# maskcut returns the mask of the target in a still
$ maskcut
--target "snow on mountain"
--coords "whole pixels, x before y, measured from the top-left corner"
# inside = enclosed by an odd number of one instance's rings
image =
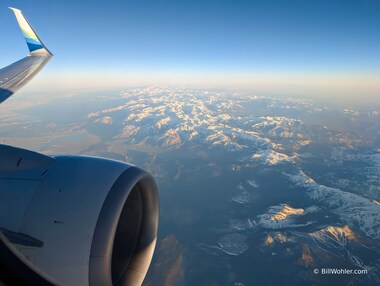
[[[345,257],[358,267],[362,269],[372,270],[371,266],[365,264],[361,258],[353,253],[352,251],[359,252],[357,248],[351,247],[355,244],[358,248],[362,246],[362,239],[347,225],[342,227],[336,226],[328,226],[320,230],[313,232],[309,234],[313,240],[317,247],[326,252],[331,253],[337,256]]]
[[[308,195],[343,218],[350,225],[356,223],[360,230],[373,238],[380,238],[380,206],[374,202],[378,201],[376,194],[380,186],[377,182],[380,174],[380,155],[362,155],[354,147],[338,143],[340,136],[350,137],[350,133],[334,132],[321,125],[306,127],[303,120],[289,116],[298,112],[313,114],[327,113],[326,109],[314,107],[311,101],[290,100],[254,97],[245,98],[239,97],[231,99],[222,94],[178,88],[167,89],[159,88],[146,88],[120,93],[126,102],[110,108],[88,114],[88,118],[93,122],[112,123],[114,128],[120,125],[119,133],[114,138],[136,143],[156,145],[168,148],[175,148],[188,144],[192,144],[212,149],[236,153],[236,161],[248,164],[255,162],[268,166],[289,164],[293,166],[300,163],[299,156],[304,161],[315,157],[312,148],[306,149],[312,155],[308,157],[299,150],[314,141],[325,144],[334,142],[330,158],[326,164],[331,167],[339,166],[348,162],[362,162],[368,184],[368,191],[359,189],[355,194],[319,184],[302,172],[288,176],[293,183],[309,190]],[[260,226],[270,228],[299,227],[293,220],[303,215],[299,213],[287,214],[288,209],[282,205],[268,209],[268,213],[258,218]],[[271,116],[264,116],[249,109],[256,101],[275,110],[289,110],[288,116],[284,111],[276,117],[272,111]],[[248,189],[239,191],[232,196],[232,200],[240,204],[251,203],[253,193]],[[353,185],[349,177],[337,178],[335,186],[340,188],[340,183],[347,190]],[[278,218],[286,214],[284,220]],[[274,219],[265,219],[269,216]],[[364,198],[365,193],[369,199]]]
[[[254,154],[250,157],[254,160],[259,160],[261,164],[268,165],[275,165],[286,162],[293,162],[293,157],[290,157],[285,154],[281,153],[268,149],[266,150],[261,150]]]
[[[167,125],[169,124],[167,123],[171,121],[171,118],[170,117],[166,117],[164,118],[159,120],[155,125],[156,128],[161,129],[162,126]]]
[[[345,246],[346,246],[348,241],[358,240],[357,239],[357,235],[353,232],[347,224],[343,227],[333,226],[329,226],[325,228],[310,234],[316,242],[322,243],[322,244],[330,247],[334,247],[334,245]]]
[[[173,89],[169,91],[161,88],[148,88],[144,89],[127,91],[120,94],[121,98],[125,98],[127,102],[115,107],[88,114],[88,118],[98,122],[107,117],[113,118],[113,123],[117,122],[112,114],[117,111],[119,117],[121,112],[125,114],[124,119],[120,121],[123,125],[119,135],[114,138],[130,139],[138,142],[146,139],[151,144],[158,144],[164,147],[170,147],[189,142],[203,143],[215,148],[223,147],[228,151],[242,151],[249,150],[253,153],[260,154],[261,160],[264,164],[274,164],[291,160],[287,155],[277,152],[283,149],[282,143],[289,144],[285,141],[291,138],[296,139],[289,143],[291,145],[298,145],[294,141],[307,140],[300,130],[302,121],[286,117],[266,117],[251,115],[237,115],[244,107],[244,102],[257,100],[258,96],[243,100],[233,100],[220,95],[200,93],[185,89]]]
[[[96,120],[95,119],[95,123],[110,124],[114,123],[113,122],[112,118],[109,116],[105,116],[103,117]]]
[[[253,125],[252,128],[260,131],[272,137],[289,138],[296,138],[303,137],[302,134],[299,134],[299,128],[302,123],[300,120],[293,119],[285,117],[280,117],[264,116],[261,117],[262,121]]]
[[[285,243],[288,239],[285,234],[284,234],[280,232],[269,233],[265,238],[264,243],[265,246],[273,245],[275,243],[281,243],[279,244]]]
[[[356,194],[350,193],[334,188],[318,184],[312,178],[308,176],[302,171],[297,174],[287,175],[292,182],[297,186],[305,188],[309,191],[308,193],[309,197],[321,203],[334,213],[339,214],[346,223],[350,225],[353,223],[357,225],[361,231],[371,238],[376,239],[380,239],[380,206],[367,198],[364,198]]]
[[[98,117],[103,114],[107,114],[112,113],[116,111],[119,111],[124,109],[129,105],[127,104],[123,105],[121,105],[116,107],[107,109],[97,112],[93,112],[88,114],[87,117],[88,118]]]
[[[287,204],[282,204],[277,206],[273,206],[268,209],[266,213],[257,216],[258,220],[258,226],[270,229],[279,229],[284,228],[304,226],[313,223],[309,222],[305,224],[295,224],[295,219],[299,216],[306,214],[305,210],[301,208],[299,209],[294,208]]]
[[[178,145],[182,142],[180,137],[176,129],[169,129],[169,130],[165,132],[165,134],[160,137],[158,141],[158,142],[162,142],[162,146],[166,147]]]
[[[138,133],[140,131],[141,127],[133,125],[127,125],[123,128],[122,132],[115,138],[123,139],[127,139]]]

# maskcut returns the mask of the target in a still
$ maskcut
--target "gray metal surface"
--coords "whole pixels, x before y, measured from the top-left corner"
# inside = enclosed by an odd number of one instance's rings
[[[94,285],[138,285],[142,283],[152,259],[157,237],[159,209],[158,192],[153,178],[144,171],[125,163],[101,158],[78,156],[47,156],[27,150],[4,145],[0,145],[0,279],[8,285],[60,285],[81,286]],[[52,56],[40,40],[19,10],[12,8],[22,29],[29,29],[39,42],[38,50],[26,39],[31,52],[28,56],[0,70],[0,104],[33,78],[46,64]]]
[[[20,233],[25,214],[32,198],[43,180],[46,176],[47,172],[55,161],[55,159],[38,153],[23,149],[5,145],[0,145],[0,226],[13,232]]]
[[[43,246],[43,242],[36,239],[30,236],[20,233],[16,232],[0,227],[1,231],[4,235],[11,243],[23,246],[32,247],[41,247]]]
[[[30,55],[4,68],[0,69],[0,103],[1,103],[26,84],[42,69],[51,58],[51,55],[37,55]]]
[[[4,234],[0,232],[0,276],[2,280],[0,283],[1,286],[5,285],[10,286],[22,286],[26,285],[35,286],[58,286],[58,284],[49,277],[48,277],[32,264],[23,256],[18,253],[4,235]]]
[[[88,285],[88,269],[91,246],[94,232],[98,217],[104,202],[112,186],[119,176],[130,166],[126,164],[98,158],[84,157],[61,157],[57,158],[54,168],[36,191],[25,214],[23,223],[20,232],[36,238],[44,242],[44,247],[35,249],[33,254],[29,254],[35,262],[35,264],[47,274],[63,285],[81,286]]]
[[[148,270],[153,254],[157,237],[159,210],[158,193],[156,185],[152,177],[143,170],[125,163],[96,157],[74,156],[60,156],[50,157],[30,151],[0,144],[0,183],[0,228],[6,229],[19,243],[15,241],[15,248],[44,273],[62,285],[82,286],[91,285],[137,285],[141,284]]]
[[[90,267],[90,286],[113,285],[121,286],[136,285],[141,285],[147,272],[152,259],[156,243],[158,227],[159,213],[159,204],[158,191],[155,183],[152,177],[146,172],[136,167],[131,167],[125,171],[119,177],[112,187],[102,208],[95,230],[94,239],[91,250]]]
[[[55,162],[55,159],[51,157],[35,152],[28,150],[7,145],[0,144],[0,178],[7,178],[11,177],[14,178],[21,177],[25,179],[25,174],[21,171],[26,171],[42,169],[48,168],[52,164]],[[31,178],[39,180],[39,173],[33,175]],[[29,177],[34,173],[28,172]]]

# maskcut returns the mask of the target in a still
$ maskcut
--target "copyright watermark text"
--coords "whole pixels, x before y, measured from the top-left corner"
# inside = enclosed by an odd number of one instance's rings
[[[315,274],[328,275],[363,275],[368,274],[368,270],[366,269],[354,269],[336,268],[323,268],[317,269],[317,268],[313,270],[314,275]]]

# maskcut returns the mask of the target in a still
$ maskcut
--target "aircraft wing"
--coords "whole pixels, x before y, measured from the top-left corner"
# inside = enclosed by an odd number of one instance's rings
[[[52,53],[47,49],[25,17],[20,10],[14,8],[10,8],[14,13],[29,48],[29,54],[22,59],[4,68],[0,69],[0,104],[27,83],[42,69],[52,56]]]
[[[8,98],[19,89],[27,83],[37,74],[52,57],[52,53],[47,49],[26,19],[20,10],[14,8],[10,8],[14,13],[27,43],[29,50],[29,54],[20,60],[5,67],[0,70],[0,104]],[[27,285],[42,285],[51,286],[53,285],[48,278],[30,263],[11,246],[11,242],[3,235],[8,232],[0,227],[0,285]],[[12,154],[8,152],[8,147],[0,144],[0,158],[4,159]],[[4,172],[1,167],[0,172]]]
[[[9,286],[28,285],[48,286],[59,285],[82,286],[82,285],[101,286],[120,285],[118,286],[142,285],[152,259],[157,239],[159,212],[159,199],[157,186],[152,176],[146,172],[128,163],[97,157],[66,155],[48,156],[28,150],[0,144],[0,284]],[[52,55],[27,21],[20,10],[12,8],[25,38],[30,52],[26,57],[0,70],[0,104],[25,84],[42,69]]]

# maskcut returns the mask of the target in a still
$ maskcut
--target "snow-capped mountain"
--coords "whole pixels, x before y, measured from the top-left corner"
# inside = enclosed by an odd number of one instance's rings
[[[172,262],[175,270],[179,264],[184,273],[193,273],[218,271],[227,277],[219,285],[235,285],[230,281],[241,281],[248,277],[261,275],[267,285],[276,285],[291,274],[293,284],[302,285],[320,284],[319,278],[327,279],[333,285],[378,285],[380,281],[379,261],[380,239],[380,109],[373,107],[363,110],[353,107],[328,104],[311,99],[262,96],[234,91],[169,87],[135,88],[117,93],[88,95],[67,98],[67,103],[62,100],[44,107],[46,114],[36,107],[35,111],[28,109],[15,124],[15,113],[1,115],[3,121],[0,136],[3,143],[54,154],[67,153],[101,156],[127,161],[149,170],[158,181],[161,197],[161,234],[171,235],[158,238],[159,251],[155,267],[156,273],[165,273],[167,263]],[[365,276],[317,277],[311,270],[330,266],[369,270],[369,274]],[[74,116],[60,121],[59,112],[65,108]],[[269,273],[262,274],[263,269],[275,269],[278,279]],[[189,285],[198,285],[195,278],[187,281]]]

